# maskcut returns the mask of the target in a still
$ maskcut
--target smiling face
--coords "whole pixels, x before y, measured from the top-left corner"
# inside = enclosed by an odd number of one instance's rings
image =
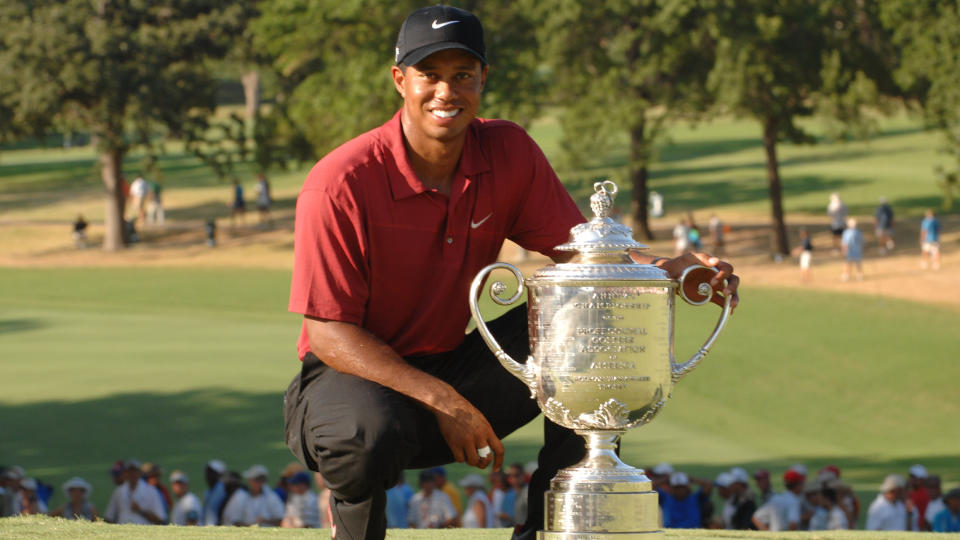
[[[474,55],[459,49],[446,49],[433,54],[413,66],[393,66],[392,74],[396,89],[404,99],[402,118],[405,134],[412,144],[429,141],[450,142],[461,138],[472,120],[476,117],[488,69]]]

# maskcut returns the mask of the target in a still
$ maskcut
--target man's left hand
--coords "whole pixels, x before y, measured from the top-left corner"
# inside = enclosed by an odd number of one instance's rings
[[[711,301],[722,307],[725,302],[726,297],[731,297],[731,311],[738,305],[739,301],[737,292],[740,280],[738,276],[733,273],[734,269],[732,265],[714,256],[704,253],[686,253],[675,258],[662,260],[657,263],[659,267],[667,271],[671,278],[678,279],[689,266],[700,265],[713,268],[719,271],[711,278],[710,283],[714,291]]]

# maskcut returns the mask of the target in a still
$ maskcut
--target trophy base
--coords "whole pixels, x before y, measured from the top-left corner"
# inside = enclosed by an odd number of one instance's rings
[[[584,431],[579,433],[587,439],[587,456],[575,466],[561,470],[551,481],[550,489],[545,495],[545,530],[538,533],[537,540],[620,540],[660,538],[663,534],[660,525],[658,495],[652,488],[652,484],[642,471],[624,464],[616,455],[616,443],[622,432],[612,431]]]

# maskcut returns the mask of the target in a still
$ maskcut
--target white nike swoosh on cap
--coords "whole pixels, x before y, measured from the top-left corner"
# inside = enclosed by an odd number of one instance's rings
[[[458,23],[460,22],[459,20],[455,20],[442,23],[438,24],[438,20],[435,19],[432,23],[432,28],[435,29],[439,29],[445,26],[452,24]]]
[[[478,228],[492,216],[492,212],[478,222],[471,221],[471,228],[474,229]]]

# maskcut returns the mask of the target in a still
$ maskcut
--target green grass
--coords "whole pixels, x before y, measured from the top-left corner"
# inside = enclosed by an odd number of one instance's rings
[[[128,540],[149,539],[158,538],[158,528],[129,525],[110,525],[102,523],[74,522],[51,518],[33,517],[0,519],[0,537],[10,540],[78,538]],[[957,535],[863,531],[834,531],[779,533],[768,533],[744,531],[684,530],[672,529],[664,531],[664,537],[679,540],[696,540],[717,538],[823,540],[928,540],[956,537]],[[315,539],[328,537],[327,531],[309,530],[208,527],[164,527],[162,531],[162,538],[195,540],[216,539],[271,539],[278,538],[291,539],[304,538]],[[392,529],[387,532],[387,539],[468,540],[482,540],[507,539],[510,533],[509,529],[475,530],[464,529],[448,530],[402,530]]]
[[[73,474],[83,476],[95,486],[94,500],[102,509],[110,492],[107,469],[114,460],[131,456],[159,462],[168,470],[179,467],[199,481],[203,461],[218,456],[236,471],[261,462],[275,472],[292,459],[283,442],[280,408],[281,393],[298,367],[294,346],[299,330],[299,317],[285,313],[288,271],[172,269],[0,269],[0,369],[5,386],[0,398],[0,463],[17,464],[57,487]],[[943,476],[946,488],[960,482],[960,463],[955,458],[960,402],[954,398],[960,367],[955,361],[957,311],[901,301],[801,291],[748,288],[730,326],[702,367],[678,385],[669,404],[653,423],[628,433],[623,448],[624,461],[642,467],[666,460],[697,475],[711,476],[732,465],[781,469],[799,460],[814,469],[836,462],[867,504],[883,476],[920,462]],[[708,332],[717,311],[706,307],[680,310],[678,350],[690,355]],[[536,421],[507,439],[507,462],[532,460],[540,445],[540,424]],[[450,476],[455,479],[468,472],[465,466],[453,465]],[[63,501],[57,489],[54,506]]]

